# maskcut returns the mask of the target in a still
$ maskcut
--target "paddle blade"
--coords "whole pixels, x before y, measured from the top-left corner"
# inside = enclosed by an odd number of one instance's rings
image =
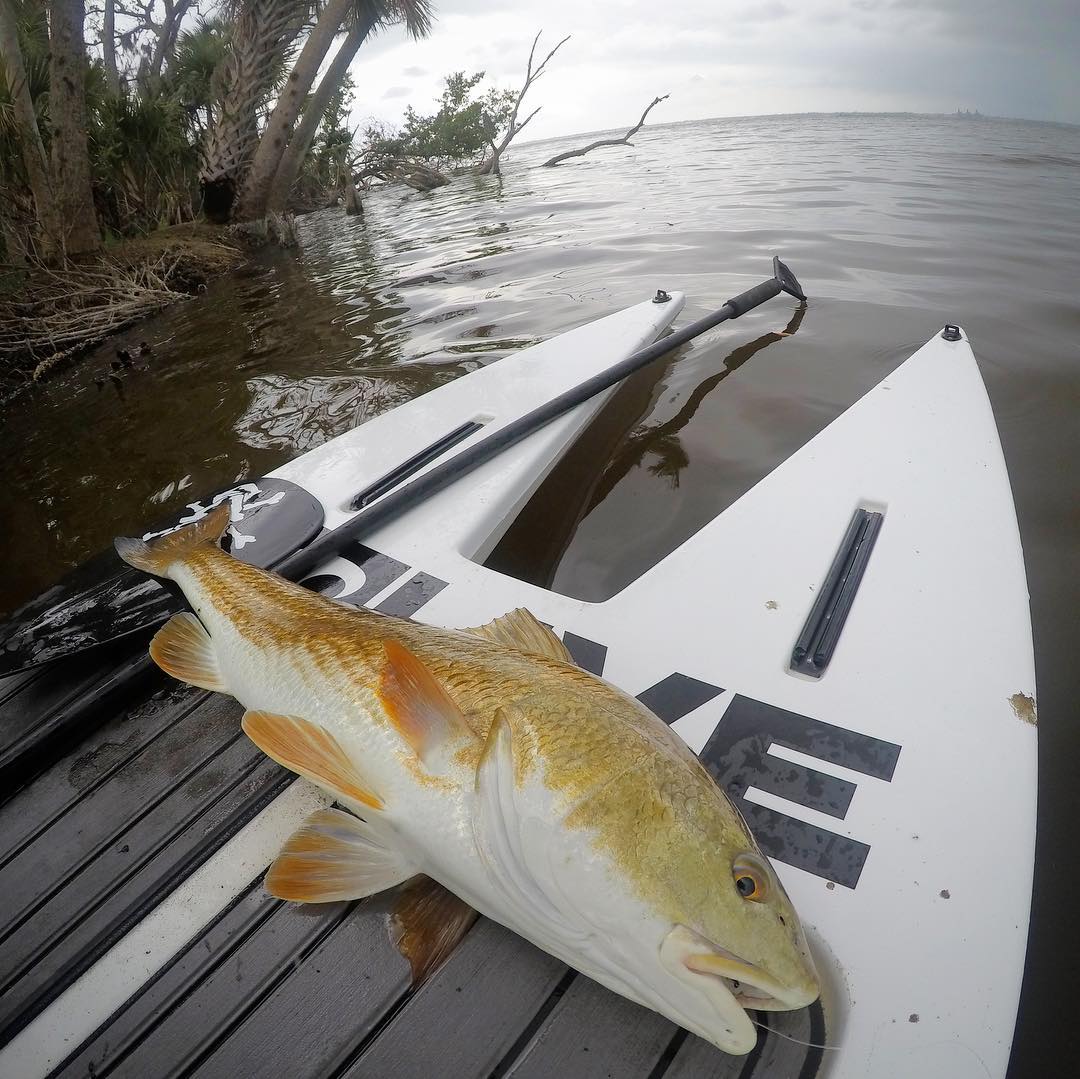
[[[112,549],[90,559],[40,596],[23,606],[0,626],[0,677],[43,664],[154,626],[184,608],[181,600],[157,581],[123,563]],[[266,569],[316,536],[323,525],[323,507],[310,493],[292,482],[271,477],[243,483],[200,502],[190,503],[183,512],[161,526],[141,533],[145,540],[202,517],[214,505],[227,500],[231,507],[232,524],[229,531],[232,554],[243,561]]]

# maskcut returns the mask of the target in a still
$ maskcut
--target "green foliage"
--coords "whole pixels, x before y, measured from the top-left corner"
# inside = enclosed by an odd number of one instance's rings
[[[342,148],[350,148],[354,134],[346,124],[349,118],[354,89],[354,85],[351,76],[347,74],[327,105],[312,148],[312,154],[315,158],[338,157]]]
[[[87,135],[96,207],[106,231],[125,236],[194,217],[197,203],[198,145],[218,98],[214,75],[226,51],[229,26],[222,18],[201,19],[189,30],[181,33],[160,83],[150,89],[128,71],[118,96],[110,92],[102,61],[88,61],[85,73]],[[48,101],[48,38],[43,5],[37,0],[23,0],[19,8],[20,43],[46,152],[49,148]],[[0,180],[17,199],[25,181],[5,81],[0,83]]]
[[[350,75],[346,74],[341,84],[327,105],[313,143],[305,159],[295,190],[297,200],[301,205],[324,201],[327,193],[337,189],[351,158],[354,135],[348,124],[351,103],[355,87]]]
[[[422,161],[436,168],[472,162],[481,159],[508,123],[516,98],[516,93],[489,88],[483,93],[480,88],[485,72],[468,75],[464,72],[454,72],[446,78],[438,109],[430,115],[421,115],[411,106],[407,107],[402,128],[395,132],[382,125],[373,125],[365,132],[365,155],[371,171],[379,171],[395,160],[408,159]]]
[[[219,102],[219,89],[215,75],[227,52],[230,27],[222,18],[200,19],[192,30],[180,32],[175,52],[166,72],[168,88],[188,113],[194,126],[202,129],[209,125],[211,111]]]
[[[87,96],[89,148],[99,212],[112,231],[133,232],[192,218],[196,184],[198,156],[189,113],[180,94],[173,92],[144,96],[125,91],[118,97],[107,94]]]
[[[121,90],[111,90],[102,60],[87,60],[85,71],[87,134],[95,207],[107,234],[128,235],[193,217],[199,208],[200,149],[221,120],[226,66],[238,13],[251,0],[213,0],[203,8],[213,16],[196,18],[180,34],[160,73],[146,74],[147,61],[159,39],[153,24],[122,11],[114,31]],[[476,88],[482,76],[457,75],[450,80],[435,118],[413,115],[409,138],[430,155],[453,162],[483,150],[485,125],[496,121],[502,104],[494,91],[482,96]],[[313,200],[338,187],[354,156],[353,135],[347,124],[353,84],[347,78],[330,103],[304,164],[301,185]],[[20,47],[47,157],[50,151],[49,101],[49,42],[46,0],[0,0],[16,14]],[[6,81],[0,76],[0,223],[32,232],[34,210]],[[403,25],[412,37],[426,36],[432,21],[431,0],[359,0],[351,17],[374,20],[377,26]],[[297,40],[276,59],[272,78],[258,105],[260,117],[271,105],[285,82],[301,40]],[[283,7],[291,3],[314,19],[323,6],[318,0],[279,0]],[[86,25],[89,53],[96,54],[94,37],[102,27],[99,13],[92,13]],[[146,17],[162,15],[160,0],[151,0]]]

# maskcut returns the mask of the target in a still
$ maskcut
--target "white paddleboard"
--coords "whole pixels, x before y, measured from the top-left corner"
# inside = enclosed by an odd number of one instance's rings
[[[480,565],[541,481],[607,398],[590,400],[314,571],[326,593],[444,626],[477,625],[521,605],[555,627],[581,663],[641,698],[672,724],[737,799],[781,875],[812,939],[823,977],[829,1051],[818,1074],[839,1077],[1000,1077],[1007,1065],[1024,960],[1035,831],[1036,753],[1032,643],[1022,555],[1010,488],[990,407],[968,342],[935,337],[876,388],[713,521],[618,594],[599,604],[571,599],[492,571]],[[356,491],[452,435],[449,455],[653,340],[683,306],[678,294],[666,304],[645,303],[504,359],[384,414],[276,471],[319,497],[330,529],[350,518]],[[240,891],[321,795],[297,782],[4,1048],[0,1063],[36,1075],[90,1032]],[[879,529],[840,636],[823,672],[791,670],[792,655],[855,510],[880,514]]]
[[[627,692],[665,697],[676,711],[710,694],[710,686],[723,689],[675,722],[673,727],[729,781],[747,784],[742,807],[768,849],[813,937],[825,979],[830,1051],[820,1074],[841,1077],[998,1077],[1006,1071],[1024,963],[1034,852],[1036,793],[1035,682],[1027,587],[1011,490],[990,405],[969,343],[936,336],[883,382],[717,518],[619,594],[599,604],[570,600],[479,566],[522,502],[513,495],[544,451],[525,444],[369,537],[372,549],[447,582],[417,617],[446,627],[479,624],[520,605],[579,641],[578,654]],[[790,670],[791,654],[855,509],[882,512],[880,531],[836,649],[825,673],[815,679]]]

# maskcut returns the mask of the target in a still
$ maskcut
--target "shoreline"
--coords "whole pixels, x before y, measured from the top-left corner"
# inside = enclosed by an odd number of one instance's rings
[[[232,271],[247,261],[250,244],[243,233],[229,227],[194,221],[163,228],[147,234],[123,239],[91,258],[73,261],[63,268],[41,267],[11,271],[8,283],[0,283],[0,408],[79,361],[90,349],[175,302],[201,294],[210,280]]]

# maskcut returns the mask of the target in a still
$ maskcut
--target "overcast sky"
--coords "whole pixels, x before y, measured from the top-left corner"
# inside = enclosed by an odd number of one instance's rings
[[[483,71],[501,88],[519,86],[533,35],[542,27],[541,47],[572,35],[525,101],[543,107],[523,138],[539,138],[631,125],[654,95],[672,95],[653,115],[655,123],[710,117],[813,111],[894,111],[949,112],[965,108],[989,114],[1080,123],[1080,0],[681,0],[673,3],[635,0],[435,0],[436,20],[430,39],[413,43],[399,30],[385,31],[362,48],[352,68],[356,89],[354,123],[370,117],[396,122],[407,104],[429,112],[445,75],[454,70]]]

